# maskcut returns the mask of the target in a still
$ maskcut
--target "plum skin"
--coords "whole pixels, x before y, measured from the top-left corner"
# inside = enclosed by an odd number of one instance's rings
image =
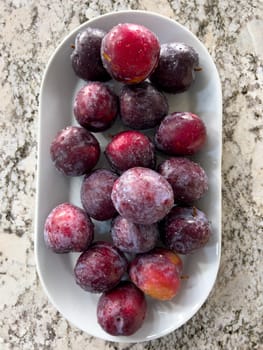
[[[131,335],[140,329],[144,321],[147,309],[147,305],[145,297],[142,291],[137,288],[134,284],[128,281],[121,281],[119,285],[109,291],[103,293],[98,302],[97,309],[97,320],[101,327],[108,333],[115,336],[120,335]]]
[[[94,226],[88,215],[84,211],[84,210],[70,203],[62,203],[54,208],[49,214],[45,221],[44,230],[44,238],[46,245],[56,253],[80,252],[87,249],[94,237]]]
[[[120,251],[110,243],[101,241],[96,241],[84,252],[79,257],[75,265],[74,269],[75,281],[81,288],[92,293],[100,293],[109,290],[117,285],[127,270],[127,260],[121,251]]]
[[[189,112],[175,112],[170,114],[163,119],[156,132],[155,137],[155,143],[157,148],[167,154],[172,155],[178,155],[182,156],[187,155],[192,155],[196,153],[202,149],[206,141],[207,136],[205,124],[199,116]]]
[[[116,80],[128,84],[133,84],[138,83],[146,79],[154,69],[158,63],[160,51],[160,45],[156,35],[147,28],[141,25],[129,23],[123,23],[115,26],[104,36],[101,46],[101,56],[103,64],[107,71]]]
[[[112,222],[111,233],[112,239],[115,246],[124,252],[131,253],[143,253],[148,251],[154,248],[157,242],[159,235],[158,227],[157,224],[147,225],[142,225],[136,224],[118,215]]]
[[[141,130],[146,129],[152,128],[158,125],[161,121],[168,113],[168,108],[169,108],[167,100],[164,94],[163,94],[152,85],[148,82],[144,82],[137,85],[124,85],[121,91],[120,96],[120,113],[123,124],[133,129]]]
[[[85,176],[82,182],[81,191],[81,202],[83,207],[88,214],[93,218],[97,220],[102,221],[110,219],[114,217],[117,213],[117,212],[112,202],[111,197],[112,188],[114,183],[118,177],[117,174],[105,169],[98,169]]]
[[[141,132],[132,130],[128,130],[119,133],[114,136],[107,146],[105,150],[105,155],[112,169],[120,174],[130,168],[139,166],[147,168],[154,168],[156,161],[155,148],[153,144],[149,138]]]
[[[190,46],[184,43],[176,42],[170,43],[165,43],[161,45],[160,58],[157,66],[153,73],[150,77],[150,81],[157,87],[163,91],[170,93],[180,93],[188,90],[195,78],[195,71],[200,70],[199,65],[199,58],[197,52]]]
[[[83,30],[76,35],[74,49],[71,55],[71,59],[72,67],[76,75],[82,79],[89,81],[106,81],[112,79],[103,66],[100,55],[101,42],[106,33],[104,30],[97,28],[92,28],[88,27]]]
[[[181,276],[183,265],[182,261],[179,256],[170,250],[163,248],[156,248],[151,251],[143,254],[138,254],[130,264],[129,273],[130,278],[133,283],[146,294],[155,299],[162,300],[171,300],[179,291],[181,283]]]
[[[174,203],[174,197],[172,188],[165,178],[156,172],[150,169],[141,167],[136,167],[129,169],[125,172],[115,181],[111,196],[114,206],[120,215],[133,222],[138,224],[149,225],[157,222],[163,218],[171,209]]]
[[[97,132],[103,131],[107,129],[112,125],[115,120],[117,116],[118,110],[118,101],[117,97],[110,88],[106,85],[100,82],[89,82],[78,91],[74,101],[74,106],[73,111],[76,119],[80,125],[90,131]]]
[[[203,247],[206,245],[212,233],[210,223],[206,215],[200,210],[194,207],[174,207],[170,212],[164,219],[160,224],[160,232],[161,238],[164,243],[166,247],[177,253],[187,255],[185,254],[190,254]]]
[[[164,161],[158,166],[158,171],[161,175],[165,177],[172,187],[174,192],[175,202],[178,203],[192,204],[195,201],[199,200],[205,193],[208,189],[208,178],[203,168],[198,164],[194,162],[187,158],[179,157],[177,158],[171,158]]]
[[[69,126],[61,130],[60,130],[52,142],[50,149],[51,158],[56,168],[65,175],[70,176],[80,176],[90,171],[98,162],[100,154],[100,147],[96,137],[83,128],[73,126]]]

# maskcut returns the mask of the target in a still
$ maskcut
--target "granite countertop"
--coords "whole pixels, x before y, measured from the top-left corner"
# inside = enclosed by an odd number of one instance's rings
[[[45,349],[65,350],[94,349],[131,349],[135,350],[166,349],[236,349],[240,350],[263,349],[262,275],[263,193],[263,105],[263,48],[262,44],[263,22],[263,3],[258,0],[223,1],[207,0],[182,1],[160,0],[92,0],[84,2],[65,0],[1,0],[0,5],[0,66],[1,78],[0,101],[0,117],[1,135],[0,140],[1,164],[0,197],[1,201],[0,228],[0,349],[38,350]],[[39,88],[44,68],[53,50],[68,32],[84,21],[100,14],[123,9],[141,9],[154,11],[177,20],[191,30],[205,44],[216,63],[222,81],[223,103],[223,216],[222,220],[223,236],[221,266],[216,284],[207,301],[196,315],[182,327],[169,335],[151,342],[131,345],[105,342],[87,335],[70,325],[52,306],[43,291],[36,273],[33,248],[33,227],[35,200]]]

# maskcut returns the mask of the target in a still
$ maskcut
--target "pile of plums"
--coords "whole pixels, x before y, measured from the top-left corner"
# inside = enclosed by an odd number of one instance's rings
[[[208,179],[203,167],[186,157],[201,150],[206,141],[206,127],[200,117],[188,111],[168,113],[168,102],[163,92],[176,93],[186,91],[194,80],[196,71],[200,70],[198,55],[194,49],[184,43],[173,42],[160,45],[155,34],[142,25],[124,23],[113,27],[108,33],[96,28],[86,28],[77,35],[71,58],[76,75],[87,82],[76,94],[73,109],[78,126],[69,126],[58,132],[51,145],[50,154],[56,168],[66,176],[83,176],[80,196],[83,208],[67,203],[60,204],[51,211],[45,222],[44,233],[45,244],[56,253],[81,252],[74,269],[76,283],[87,292],[102,293],[97,306],[97,318],[101,327],[111,335],[131,335],[141,327],[146,313],[146,295],[159,300],[171,300],[177,293],[181,284],[183,264],[179,254],[190,254],[206,244],[211,234],[210,223],[205,214],[194,205],[208,191]],[[131,129],[115,134],[104,150],[104,155],[110,165],[108,169],[94,169],[101,154],[100,144],[93,133],[101,132],[111,127],[116,120],[118,114],[122,124]],[[100,221],[111,220],[111,242],[94,241],[94,225],[92,219]],[[123,84],[119,96],[114,93],[106,82],[111,78]],[[155,137],[153,141],[140,130],[156,128]],[[157,167],[156,150],[167,156]]]

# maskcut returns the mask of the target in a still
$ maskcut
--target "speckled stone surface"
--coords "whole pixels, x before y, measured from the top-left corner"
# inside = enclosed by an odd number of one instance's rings
[[[262,41],[263,25],[263,3],[259,0],[220,1],[212,0],[177,1],[167,0],[92,0],[83,2],[66,0],[0,0],[0,66],[1,78],[0,101],[0,155],[0,198],[1,202],[0,223],[0,350],[14,349],[29,350],[38,349],[72,350],[127,349],[140,350],[160,349],[164,350],[181,349],[242,350],[263,349],[262,257],[263,235],[263,49]],[[216,63],[222,82],[224,118],[223,127],[223,240],[221,266],[216,284],[207,301],[196,315],[185,325],[171,334],[158,340],[141,344],[125,345],[105,342],[82,333],[65,321],[49,302],[41,287],[36,273],[33,249],[33,230],[37,149],[38,107],[39,90],[43,71],[49,57],[54,49],[66,34],[81,23],[93,17],[111,11],[124,9],[141,9],[155,11],[179,21],[197,35],[206,46]]]

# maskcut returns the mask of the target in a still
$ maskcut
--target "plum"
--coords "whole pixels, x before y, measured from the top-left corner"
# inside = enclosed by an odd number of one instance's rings
[[[115,173],[105,169],[98,169],[84,177],[81,188],[81,200],[83,207],[88,214],[93,218],[100,221],[111,219],[117,212],[112,202],[111,197],[112,188],[114,183],[118,177]]]
[[[154,168],[156,160],[155,152],[155,148],[153,144],[149,138],[141,132],[137,131],[130,130],[121,132],[115,135],[107,146],[105,150],[105,155],[111,166],[116,172],[121,173],[129,169],[130,168],[138,166],[150,168]]]
[[[137,288],[134,284],[128,281],[121,281],[119,285],[109,291],[103,293],[99,300],[97,308],[97,320],[101,327],[108,333],[115,336],[120,335],[126,335],[126,336],[134,334],[139,329],[140,329],[144,321],[147,309],[147,305],[145,297],[142,291]]]
[[[75,39],[75,44],[73,47],[74,49],[71,55],[71,59],[72,67],[78,77],[87,81],[105,81],[111,79],[111,76],[107,72],[102,63],[100,54],[101,44],[102,40],[106,33],[104,30],[97,28],[92,28],[88,27],[78,33]]]
[[[131,263],[129,271],[129,275],[132,282],[147,295],[159,300],[170,300],[178,293],[181,283],[181,276],[183,265],[182,261],[178,255],[167,249],[163,248],[156,248],[151,251],[143,254],[139,254]]]
[[[113,123],[117,116],[118,108],[118,101],[117,97],[108,86],[100,82],[89,82],[78,91],[74,103],[74,113],[75,117],[79,124],[85,128],[90,131],[97,132],[105,130],[109,128]]]
[[[199,66],[199,58],[197,52],[190,46],[184,43],[176,42],[170,43],[165,43],[161,45],[160,58],[157,66],[153,73],[150,77],[151,82],[156,85],[160,89],[169,93],[178,93],[186,91],[190,87],[192,83],[195,78],[195,71],[201,70]]]
[[[99,159],[100,153],[100,148],[99,144],[97,140],[93,135],[83,128],[73,126],[69,126],[58,132],[51,145],[50,152],[51,158],[56,168],[65,175],[70,176],[79,176],[84,174],[90,171],[97,163]]]
[[[123,173],[115,182],[113,188],[111,197],[114,205],[120,215],[133,222],[138,224],[149,225],[157,222],[167,215],[173,206],[174,202],[174,197],[172,188],[165,178],[156,172],[150,169],[141,167],[134,167]]]
[[[127,260],[121,251],[120,251],[110,243],[101,241],[96,241],[88,249],[79,256],[74,269],[75,280],[78,285],[85,290],[94,293],[98,293],[106,291],[116,286],[120,281],[127,269]]]
[[[131,253],[141,253],[146,252],[154,248],[157,242],[159,235],[158,227],[157,224],[148,225],[144,225],[136,224],[132,222],[121,216],[117,216],[113,221],[111,231],[112,240],[114,245],[124,252]]]
[[[174,112],[164,118],[156,132],[155,137],[155,143],[158,149],[168,154],[173,155],[192,155],[199,151],[204,145],[207,137],[205,124],[200,117],[192,113],[188,112]]]
[[[194,207],[174,207],[169,214],[168,214],[160,225],[161,237],[164,243],[169,249],[180,254],[188,254],[192,253],[206,245],[211,235],[211,226],[206,214]]]
[[[123,23],[115,26],[106,34],[102,40],[101,49],[101,56],[104,67],[115,80],[125,83],[130,84],[138,83],[146,79],[152,72],[157,65],[159,59],[160,49],[160,44],[155,34],[147,28],[141,25],[130,23]]]
[[[80,252],[86,250],[91,243],[94,237],[94,226],[89,217],[84,211],[84,210],[70,203],[62,203],[54,208],[49,214],[45,222],[44,229],[44,238],[46,245],[56,253]]]
[[[133,129],[145,129],[152,128],[158,125],[161,121],[168,113],[168,103],[166,97],[151,84],[147,82],[142,83],[137,85],[124,85],[121,91],[120,98],[120,109],[121,119],[124,124],[125,125]]]
[[[167,179],[167,180],[172,186],[176,203],[181,203],[190,204],[200,199],[205,193],[208,189],[208,178],[203,168],[198,164],[186,158],[179,157],[165,160],[160,164],[158,168],[158,172]]]

